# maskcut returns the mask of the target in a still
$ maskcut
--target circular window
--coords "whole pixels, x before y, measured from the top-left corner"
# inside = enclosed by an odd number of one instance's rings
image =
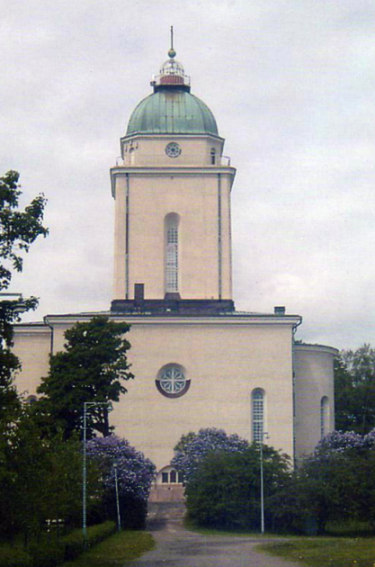
[[[168,364],[159,371],[156,381],[157,388],[165,397],[176,398],[185,394],[189,388],[190,384],[190,380],[187,380],[185,376],[184,369],[179,364]]]
[[[172,142],[166,146],[165,151],[168,156],[172,158],[174,158],[178,157],[181,153],[181,148],[178,143]]]

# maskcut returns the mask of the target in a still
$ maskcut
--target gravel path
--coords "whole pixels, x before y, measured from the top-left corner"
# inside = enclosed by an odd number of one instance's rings
[[[180,506],[170,506],[153,504],[150,509],[148,527],[156,541],[155,549],[145,554],[138,560],[126,562],[124,567],[297,567],[302,565],[298,563],[287,561],[257,551],[253,548],[261,541],[255,537],[213,536],[206,536],[189,531],[184,528],[182,519],[184,509]]]

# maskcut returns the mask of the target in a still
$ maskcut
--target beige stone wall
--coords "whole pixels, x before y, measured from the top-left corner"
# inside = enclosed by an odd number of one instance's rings
[[[195,318],[125,317],[132,325],[129,337],[132,347],[129,355],[136,379],[126,384],[129,391],[114,408],[111,418],[118,434],[125,437],[156,463],[159,470],[168,465],[173,455],[173,448],[182,434],[204,427],[220,427],[229,433],[236,433],[251,440],[251,391],[255,388],[263,388],[265,392],[265,428],[270,437],[267,443],[293,456],[293,410],[291,332],[296,321],[268,318],[226,316],[225,318]],[[295,385],[295,449],[297,459],[311,452],[320,438],[320,403],[323,396],[328,396],[330,407],[328,430],[334,430],[333,359],[337,351],[329,347],[297,344],[294,351]],[[16,327],[14,352],[22,361],[22,371],[16,381],[18,391],[34,394],[42,376],[48,374],[48,356],[53,342],[53,353],[63,349],[65,331],[78,320],[87,320],[91,317],[51,317],[47,318],[54,329],[52,344],[50,327],[40,325],[25,325]],[[177,363],[184,367],[192,386],[184,396],[174,399],[166,398],[156,389],[155,380],[160,369],[168,363]]]
[[[296,414],[296,454],[299,458],[312,452],[321,438],[320,407],[322,397],[327,395],[329,402],[329,416],[327,432],[334,430],[334,393],[333,360],[338,351],[332,348],[323,346],[296,344],[295,349],[294,361],[295,371],[295,392]]]
[[[163,299],[165,291],[165,232],[164,225],[166,214],[176,213],[180,216],[179,229],[179,292],[182,299],[219,299],[218,194],[218,172],[186,170],[142,172],[129,170],[129,252],[128,261],[129,299],[134,298],[134,283],[145,283],[145,299]],[[115,256],[114,299],[124,299],[126,286],[125,219],[125,206],[127,187],[126,176],[120,171],[116,175]],[[231,267],[230,196],[233,172],[227,168],[221,174],[221,285],[222,299],[232,299]]]
[[[131,358],[136,379],[128,384],[128,392],[116,406],[112,419],[117,431],[155,462],[159,469],[169,464],[175,446],[182,434],[205,427],[219,427],[230,433],[236,433],[250,440],[251,436],[251,391],[258,386],[266,391],[266,429],[270,436],[269,443],[291,455],[293,450],[293,425],[291,331],[291,326],[225,323],[172,322],[157,320],[145,323],[133,320],[130,338],[132,345]],[[182,398],[170,399],[160,394],[155,385],[156,373],[167,363],[178,363],[185,368],[187,378],[191,380],[190,390]]]
[[[269,434],[269,444],[291,455],[293,451],[293,410],[291,332],[296,320],[249,317],[228,317],[222,318],[193,318],[125,317],[132,325],[129,337],[132,346],[129,356],[136,379],[127,383],[128,391],[114,407],[111,419],[118,435],[123,436],[155,462],[159,470],[168,465],[173,455],[173,449],[182,434],[205,427],[217,427],[251,440],[251,393],[254,388],[263,388],[265,392],[265,429]],[[40,376],[45,375],[48,369],[49,329],[35,337],[35,329],[20,326],[16,331],[15,352],[22,358],[23,370],[17,381],[18,388],[34,393]],[[178,399],[164,397],[156,388],[155,380],[160,369],[169,362],[182,365],[191,384],[187,393]],[[53,352],[63,349],[64,331],[78,321],[87,320],[91,317],[51,317],[47,320],[54,327]],[[122,320],[120,316],[112,320]]]
[[[49,366],[49,356],[51,344],[51,329],[43,324],[38,325],[15,326],[14,346],[13,351],[22,363],[22,369],[16,379],[17,388],[19,393],[23,393],[27,396],[36,394],[36,389],[40,383],[42,377],[44,377],[48,374]]]
[[[235,172],[222,157],[224,139],[209,135],[136,135],[122,138],[121,145],[124,164],[111,170],[112,186],[115,201],[115,234],[113,299],[134,299],[134,283],[145,283],[145,299],[163,299],[165,292],[165,242],[164,219],[170,213],[176,213],[180,216],[179,235],[179,292],[182,299],[225,299],[232,299],[231,266],[230,192]],[[176,158],[169,158],[165,151],[166,145],[171,142],[179,143],[182,153]],[[219,246],[219,191],[221,195],[221,243]],[[211,161],[211,152],[215,150],[215,165]],[[219,262],[219,247],[221,247],[221,259]],[[128,256],[126,252],[126,241],[128,241]],[[219,278],[219,265],[221,261],[221,274]],[[128,221],[128,236],[125,228]],[[129,213],[126,218],[127,204]]]

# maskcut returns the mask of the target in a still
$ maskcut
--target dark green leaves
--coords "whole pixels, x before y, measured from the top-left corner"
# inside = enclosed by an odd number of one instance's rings
[[[56,425],[64,430],[65,437],[69,438],[75,430],[80,432],[82,425],[82,414],[84,402],[99,402],[103,405],[91,406],[87,416],[88,422],[88,438],[93,435],[93,430],[97,431],[106,436],[110,434],[111,428],[108,421],[108,407],[103,404],[119,400],[120,395],[126,393],[124,382],[132,378],[126,354],[131,344],[122,336],[129,331],[129,326],[125,323],[114,323],[106,317],[99,316],[86,323],[78,323],[65,332],[65,350],[50,357],[50,368],[49,375],[43,379],[37,391],[44,395],[41,402],[48,411]]]

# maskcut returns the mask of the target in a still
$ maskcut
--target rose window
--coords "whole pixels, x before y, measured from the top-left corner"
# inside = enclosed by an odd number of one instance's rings
[[[190,385],[190,381],[186,379],[184,369],[180,365],[174,364],[169,364],[162,368],[159,373],[156,381],[156,385],[160,393],[161,393],[167,397],[179,397],[186,393]]]

